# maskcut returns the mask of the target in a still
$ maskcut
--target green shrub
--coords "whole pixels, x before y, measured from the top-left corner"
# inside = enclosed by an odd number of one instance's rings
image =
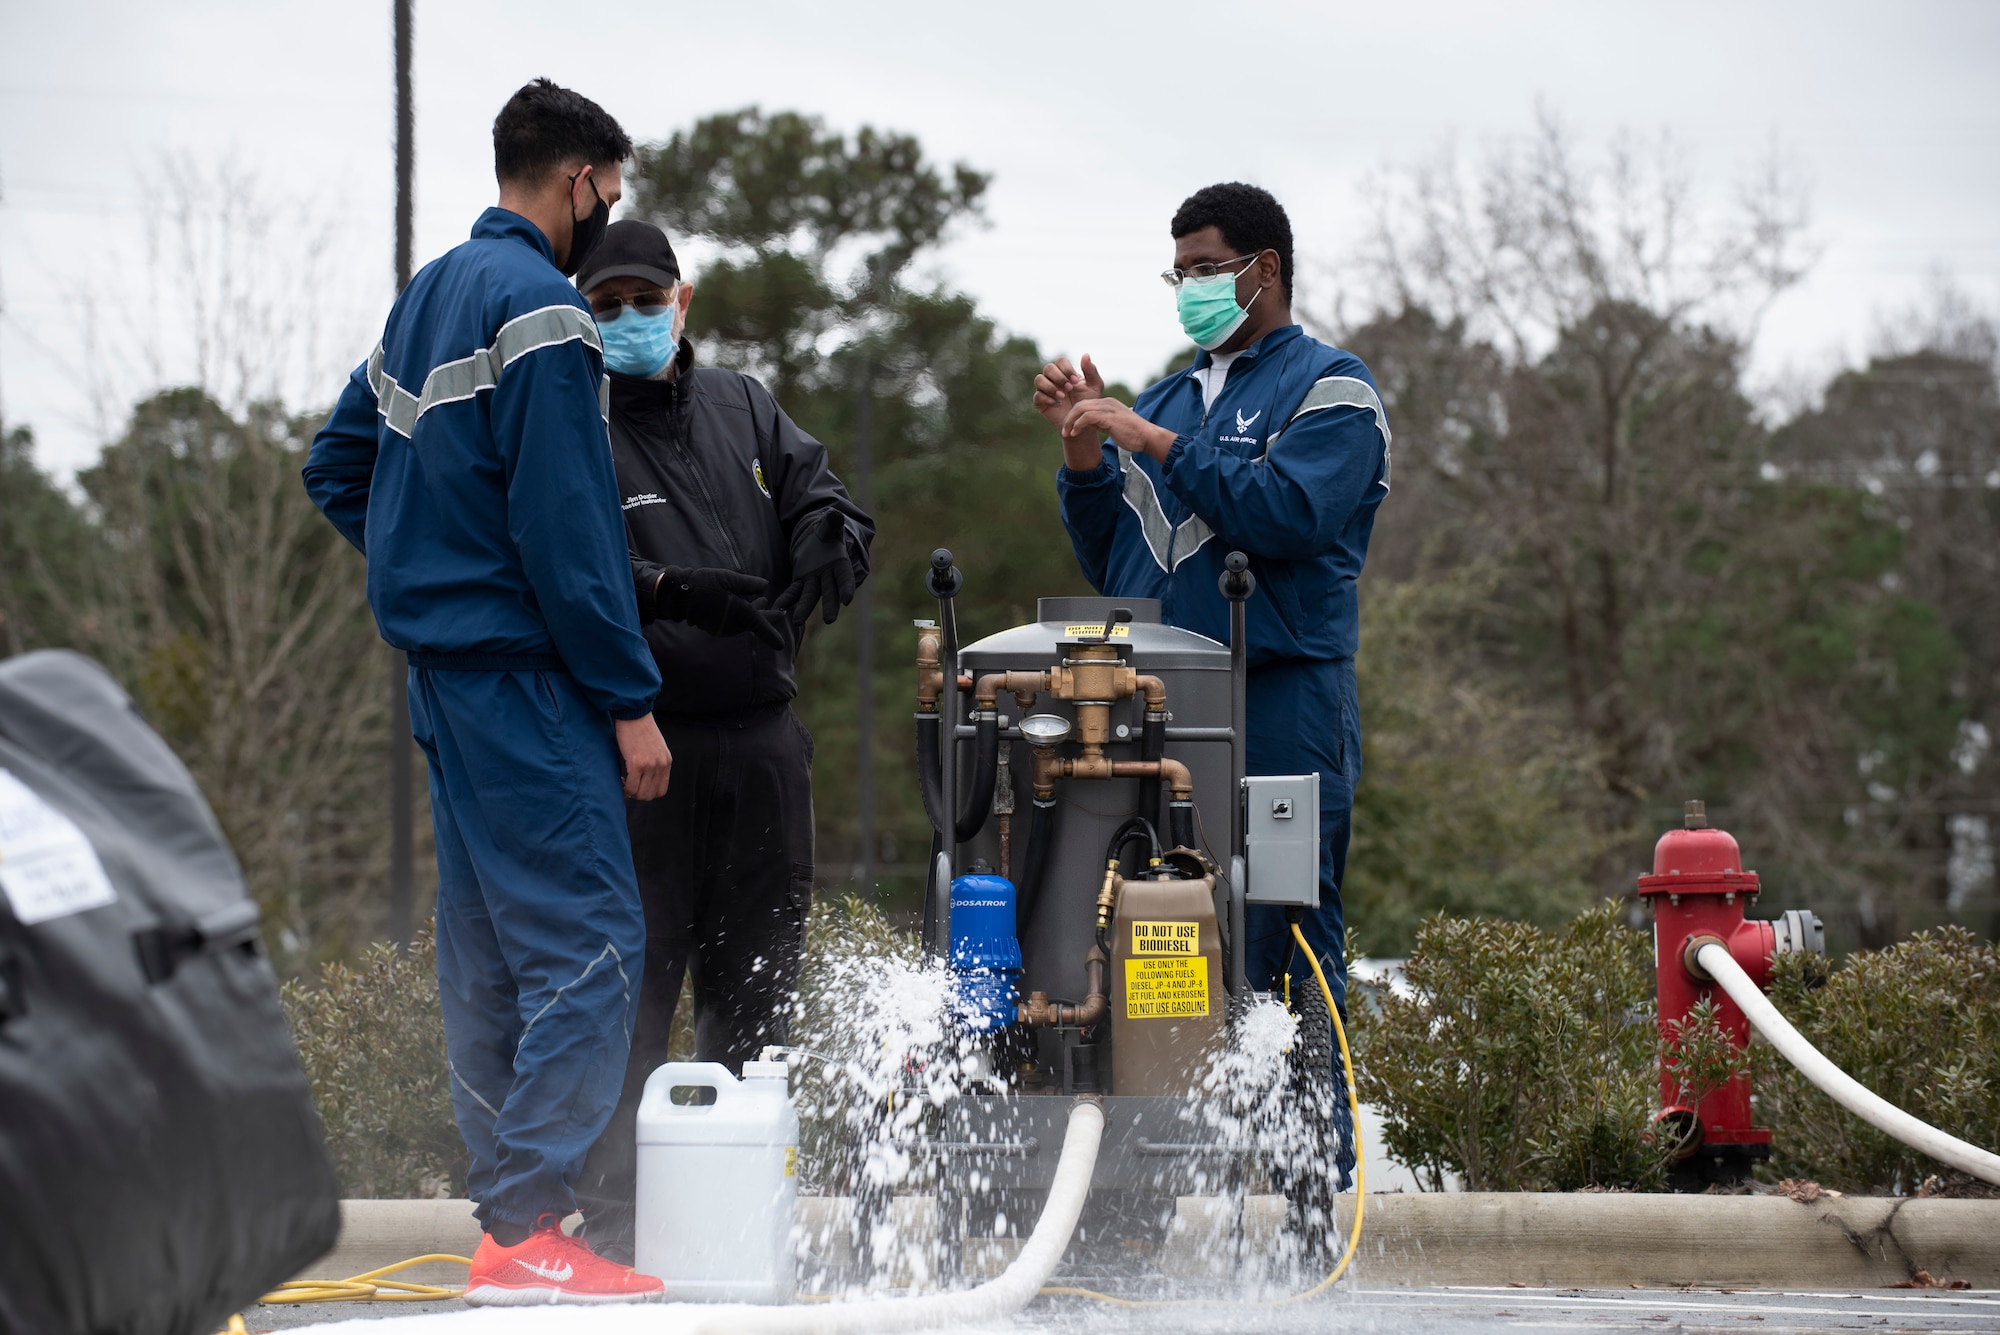
[[[1666,1150],[1652,1135],[1659,1067],[1650,936],[1623,925],[1624,906],[1610,901],[1553,932],[1528,923],[1435,916],[1423,924],[1405,970],[1413,995],[1357,995],[1350,1022],[1361,1096],[1383,1111],[1388,1152],[1438,1184],[1450,1172],[1472,1190],[1660,1189]],[[431,933],[426,929],[407,954],[378,945],[352,964],[325,964],[316,987],[286,983],[282,998],[348,1195],[411,1198],[463,1194],[465,1155],[452,1115]],[[1949,927],[1884,950],[1854,954],[1826,980],[1824,959],[1789,957],[1777,962],[1771,998],[1804,1035],[1858,1081],[1921,1118],[1980,1145],[2000,1144],[2000,948]],[[1775,1156],[1762,1176],[1809,1178],[1848,1192],[1911,1192],[1941,1167],[1847,1114],[1760,1042],[1751,1048],[1759,1123],[1775,1130]],[[815,904],[792,1035],[794,1044],[852,1060],[870,1040],[859,1032],[856,1008],[885,975],[870,959],[914,967],[918,943],[852,896]],[[794,1082],[803,1122],[802,1173],[815,1188],[851,1189],[845,1148],[858,1093],[850,1077],[808,1060]],[[1690,1099],[1722,1083],[1742,1065],[1710,1017],[1697,1012],[1684,1026],[1677,1067]],[[691,1048],[685,995],[676,1022],[675,1057]]]
[[[427,927],[406,954],[387,944],[372,947],[351,964],[323,964],[316,988],[295,981],[284,983],[282,999],[346,1194],[353,1197],[447,1197],[465,1194],[466,1155],[450,1106],[449,1075],[435,975],[435,940]]]
[[[1817,988],[1811,985],[1826,966],[1815,957],[1780,959],[1769,995],[1778,1008],[1821,1052],[1860,1083],[1924,1121],[1980,1146],[2000,1145],[2000,948],[1959,927],[1945,927],[1880,950],[1854,953]],[[1764,1172],[1774,1178],[1803,1177],[1850,1192],[1913,1193],[1929,1175],[1952,1172],[1859,1120],[1809,1083],[1768,1045],[1753,1044],[1759,1121],[1775,1131],[1774,1157]]]
[[[1570,1190],[1588,1186],[1654,1189],[1663,1181],[1664,1157],[1648,1135],[1657,1099],[1657,1039],[1652,1012],[1653,974],[1649,937],[1621,925],[1622,907],[1612,901],[1579,916],[1558,933],[1520,922],[1433,917],[1423,925],[1404,968],[1413,996],[1380,995],[1373,1006],[1354,1006],[1360,1093],[1383,1110],[1388,1152],[1440,1184],[1444,1173],[1456,1174],[1468,1190]]]

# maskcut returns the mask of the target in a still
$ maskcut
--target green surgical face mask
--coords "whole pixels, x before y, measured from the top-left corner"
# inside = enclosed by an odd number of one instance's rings
[[[1235,294],[1237,274],[1223,273],[1207,279],[1184,279],[1176,290],[1177,309],[1182,329],[1199,348],[1211,351],[1225,343],[1248,319],[1248,307],[1238,305]]]

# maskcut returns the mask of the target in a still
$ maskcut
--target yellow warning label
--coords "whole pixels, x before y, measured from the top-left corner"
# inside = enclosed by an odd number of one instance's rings
[[[1155,921],[1135,920],[1132,925],[1132,953],[1136,955],[1191,955],[1199,953],[1199,927],[1196,921]]]
[[[1067,624],[1064,629],[1064,638],[1095,638],[1104,637],[1105,631],[1103,623],[1096,624]],[[1130,638],[1130,627],[1126,624],[1119,624],[1112,627],[1108,638]]]
[[[797,1165],[798,1151],[796,1146],[787,1146],[786,1151],[784,1176],[788,1178],[797,1176]]]
[[[1128,1019],[1203,1017],[1209,1014],[1207,963],[1205,958],[1198,957],[1130,959],[1125,960],[1125,995]]]

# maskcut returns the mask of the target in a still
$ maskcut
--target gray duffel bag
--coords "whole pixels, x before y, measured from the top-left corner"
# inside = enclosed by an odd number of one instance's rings
[[[190,775],[101,666],[75,653],[48,650],[0,662],[0,1330],[211,1335],[260,1294],[328,1251],[338,1232],[338,1183],[258,935],[258,912],[221,830]]]

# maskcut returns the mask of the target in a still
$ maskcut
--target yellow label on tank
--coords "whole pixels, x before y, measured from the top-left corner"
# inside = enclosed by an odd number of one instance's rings
[[[789,1178],[797,1176],[797,1165],[798,1151],[796,1146],[787,1146],[786,1151],[784,1176]]]
[[[1129,959],[1125,961],[1125,997],[1128,1019],[1206,1017],[1209,1013],[1207,962],[1203,957]]]
[[[1105,636],[1105,629],[1102,623],[1096,624],[1069,624],[1065,626],[1063,638],[1100,638]],[[1108,638],[1130,638],[1130,626],[1125,624],[1113,625]]]
[[[1157,921],[1135,920],[1132,925],[1132,953],[1136,955],[1192,955],[1200,953],[1199,927],[1196,921]]]

